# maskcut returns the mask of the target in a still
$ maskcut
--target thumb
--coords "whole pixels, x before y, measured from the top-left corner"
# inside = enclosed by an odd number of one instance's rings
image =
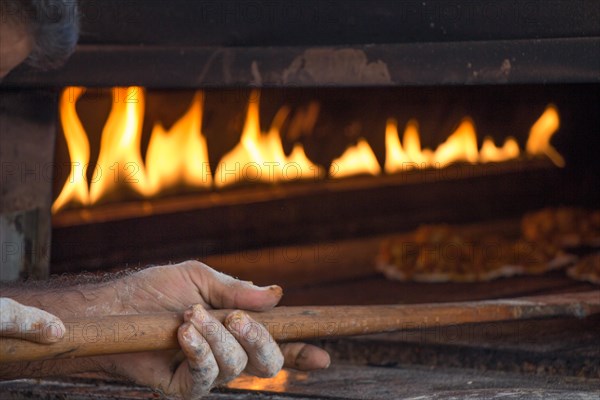
[[[201,295],[212,308],[226,308],[239,309],[253,311],[264,311],[273,308],[280,300],[283,294],[282,288],[276,285],[261,287],[255,285],[250,282],[242,281],[215,270],[206,265],[199,262],[191,262],[189,268],[190,275],[201,291]]]
[[[52,343],[57,341],[62,338],[65,332],[65,326],[59,318],[47,312],[37,308],[23,305],[9,298],[0,298],[0,336],[13,337],[40,343]]]

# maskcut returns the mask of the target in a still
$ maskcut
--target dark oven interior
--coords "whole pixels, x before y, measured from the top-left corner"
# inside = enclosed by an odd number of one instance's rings
[[[1,194],[3,230],[18,238],[3,241],[3,261],[25,260],[9,276],[45,277],[48,273],[106,272],[196,258],[231,275],[260,284],[280,283],[286,291],[282,305],[326,305],[448,302],[596,290],[598,286],[569,278],[564,269],[474,282],[400,282],[385,278],[376,266],[390,238],[415,234],[425,226],[448,226],[476,235],[518,236],[525,214],[551,208],[597,209],[600,202],[599,113],[598,4],[594,2],[480,2],[313,2],[293,3],[176,1],[170,4],[134,1],[81,2],[83,36],[77,52],[62,70],[43,73],[21,68],[2,83],[3,190]],[[581,320],[562,319],[470,325],[320,341],[334,355],[334,367],[322,376],[285,371],[272,380],[238,379],[213,398],[245,398],[252,391],[259,398],[375,398],[433,394],[439,398],[491,396],[511,388],[510,396],[563,396],[581,394],[600,380],[598,317]],[[112,381],[113,393],[97,387],[99,397],[144,398],[150,392]],[[44,382],[39,390],[74,397],[90,381],[74,380],[62,385]],[[151,169],[161,175],[161,168],[179,168],[180,175],[157,190],[151,189]],[[129,131],[133,152],[103,156],[103,142],[114,149]],[[528,144],[535,125],[546,126],[546,148],[536,150]],[[170,140],[181,125],[203,137]],[[90,154],[72,151],[78,136],[87,139]],[[348,163],[340,159],[350,148],[368,148]],[[32,389],[27,382],[9,387],[16,396]],[[195,163],[201,171],[194,182],[183,170]],[[418,131],[419,145],[410,146],[409,130]],[[457,145],[459,155],[446,157],[451,140]],[[112,183],[98,195],[102,173]],[[217,179],[230,174],[235,182],[219,186]],[[587,255],[591,248],[577,245],[576,255]],[[271,146],[274,150],[264,158],[255,156]],[[109,140],[110,126],[122,135]],[[71,197],[61,194],[74,181]],[[503,152],[512,154],[501,160],[494,158]],[[438,255],[440,264],[453,255]],[[236,158],[226,158],[241,146]],[[298,147],[304,156],[293,158]]]
[[[75,163],[92,165],[85,171],[92,204],[85,206],[76,200],[55,201],[52,259],[53,272],[62,273],[85,266],[91,269],[130,264],[155,263],[227,253],[238,253],[267,247],[317,244],[409,231],[422,224],[473,223],[521,217],[526,212],[553,206],[593,207],[599,196],[595,184],[597,163],[594,139],[598,125],[592,109],[597,102],[597,87],[586,85],[508,85],[504,86],[366,88],[265,89],[261,92],[242,89],[195,91],[138,88],[129,92],[145,111],[135,148],[138,152],[129,159],[103,155],[99,162],[101,135],[117,98],[107,90],[90,89],[74,106],[89,137],[91,152],[87,160],[70,159],[63,130],[58,134],[53,185],[54,198],[84,170],[70,168]],[[199,182],[186,184],[183,177],[149,196],[138,187],[151,183],[139,181],[152,173],[152,134],[158,123],[175,138],[173,129],[188,113],[198,92],[203,98],[200,127],[205,143],[205,159],[200,148],[187,162],[201,162]],[[466,123],[474,128],[477,143],[457,146],[475,147],[480,152],[486,137],[501,148],[507,138],[514,137],[521,154],[502,162],[489,162],[480,155],[468,163],[461,154],[453,163],[449,158],[435,157],[426,162],[424,154],[398,159],[396,167],[390,165],[392,143],[386,143],[386,131],[407,146],[406,126],[418,126],[421,148],[444,152],[442,144]],[[551,143],[565,163],[541,153],[533,157],[525,151],[531,128],[551,108],[557,110],[561,124]],[[284,159],[276,153],[244,158],[248,152],[233,152],[248,139],[249,105],[256,106],[261,133],[254,146],[269,147],[268,134],[276,124]],[[371,150],[372,158],[354,158],[355,173],[340,157],[359,143]],[[159,157],[173,166],[186,156],[179,151],[168,155],[165,142]],[[291,157],[296,146],[301,146],[310,165]],[[113,183],[102,195],[94,194],[105,179]],[[73,95],[68,88],[63,94],[63,100]],[[140,165],[125,165],[131,159]]]

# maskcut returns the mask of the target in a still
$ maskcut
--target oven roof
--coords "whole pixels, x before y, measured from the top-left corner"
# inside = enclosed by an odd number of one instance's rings
[[[134,0],[104,0],[100,9],[96,0],[81,0],[82,36],[76,53],[62,70],[42,73],[23,67],[11,74],[2,84],[8,86],[59,86],[70,85],[105,86],[134,84],[152,87],[215,87],[260,86],[270,87],[448,85],[480,84],[600,82],[600,2],[567,0],[522,2],[507,0],[476,2],[467,0],[445,1],[331,1],[309,0],[301,2],[248,1]]]

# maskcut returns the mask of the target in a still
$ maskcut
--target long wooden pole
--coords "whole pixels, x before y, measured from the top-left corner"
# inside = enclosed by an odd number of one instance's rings
[[[600,312],[600,291],[483,301],[408,305],[288,307],[278,307],[268,312],[247,312],[251,317],[266,327],[276,341],[291,341],[368,334],[410,329],[418,329],[459,324],[556,317],[576,317],[581,318]],[[67,331],[61,341],[51,344],[40,344],[13,338],[0,338],[0,363],[4,363],[161,350],[179,348],[176,333],[182,321],[182,313],[158,313],[154,314],[124,315],[86,318],[64,321]],[[222,321],[231,310],[211,310],[212,314]]]

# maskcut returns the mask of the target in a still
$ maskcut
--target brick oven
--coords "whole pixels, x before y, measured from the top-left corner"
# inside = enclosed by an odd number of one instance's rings
[[[516,237],[526,214],[549,208],[597,210],[600,199],[599,99],[600,79],[600,3],[593,1],[307,1],[301,2],[241,1],[80,1],[82,36],[77,51],[61,70],[41,72],[21,67],[2,81],[0,228],[2,235],[2,281],[87,271],[99,273],[197,258],[220,270],[259,284],[279,283],[286,289],[283,305],[355,305],[436,303],[598,291],[598,285],[571,279],[563,269],[471,282],[436,282],[388,279],[375,267],[386,244],[402,236],[413,251],[415,233],[432,226],[471,232],[471,236]],[[311,374],[285,371],[271,380],[240,378],[208,398],[308,399],[471,398],[595,398],[600,380],[599,317],[576,320],[567,318],[460,325],[318,341],[335,356],[331,370]],[[80,398],[90,390],[95,398],[146,399],[152,392],[120,382],[108,382],[86,377],[66,381],[14,382],[0,385],[10,398],[43,397]],[[597,251],[597,243],[577,243],[569,252],[582,258]],[[436,253],[435,263],[447,263],[454,253]]]

